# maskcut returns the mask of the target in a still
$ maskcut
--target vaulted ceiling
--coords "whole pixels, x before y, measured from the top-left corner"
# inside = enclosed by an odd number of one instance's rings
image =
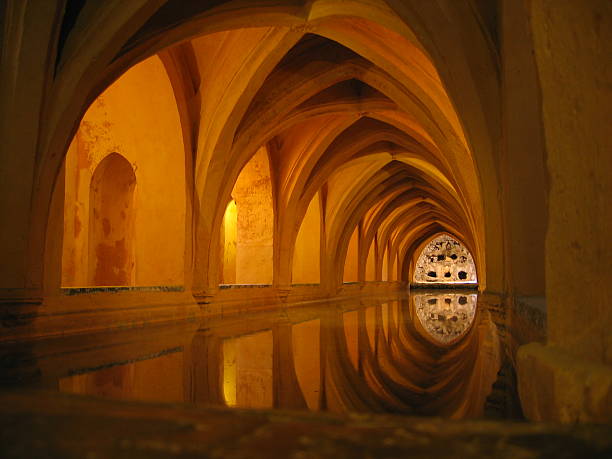
[[[486,264],[502,253],[495,222],[499,217],[497,197],[484,191],[497,185],[495,160],[492,155],[497,112],[491,104],[498,86],[494,40],[481,26],[484,15],[475,2],[443,7],[438,2],[352,1],[187,2],[172,0],[164,2],[140,2],[128,5],[97,5],[92,2],[68,2],[74,13],[63,18],[50,98],[59,103],[51,104],[41,142],[44,151],[40,163],[39,187],[42,197],[55,180],[46,171],[59,171],[61,158],[87,106],[97,95],[131,66],[156,53],[162,59],[174,89],[181,121],[189,173],[194,189],[193,279],[203,286],[217,284],[216,267],[208,254],[218,252],[218,232],[233,185],[243,167],[260,147],[268,146],[275,189],[279,233],[275,245],[275,263],[281,285],[289,283],[292,249],[300,222],[317,192],[325,199],[326,237],[332,263],[329,270],[339,273],[350,237],[359,224],[365,248],[375,238],[395,253],[404,273],[416,248],[436,233],[447,232],[464,242],[474,255],[483,285],[487,277]],[[461,20],[462,28],[450,27]]]

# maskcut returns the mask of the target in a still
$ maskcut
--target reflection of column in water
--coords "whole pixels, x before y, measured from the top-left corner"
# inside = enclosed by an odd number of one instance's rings
[[[224,395],[224,384],[220,384],[224,367],[222,359],[224,358],[223,346],[224,340],[220,337],[207,332],[198,330],[194,335],[190,344],[185,347],[184,356],[185,363],[184,368],[184,399],[188,402],[206,404],[223,404],[226,399]]]

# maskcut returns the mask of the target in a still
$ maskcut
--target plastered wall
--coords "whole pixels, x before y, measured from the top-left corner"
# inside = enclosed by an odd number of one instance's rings
[[[348,247],[345,260],[343,276],[343,282],[355,282],[359,281],[358,276],[358,243],[359,231],[356,227],[351,236]]]
[[[262,146],[242,170],[237,180],[232,193],[236,202],[237,214],[236,271],[236,284],[271,284],[273,277],[273,247],[274,215],[272,197],[272,186],[267,149]]]
[[[321,223],[319,198],[316,194],[311,202],[303,219],[296,240],[294,249],[293,262],[292,281],[294,284],[305,283],[320,283],[320,241]]]
[[[221,284],[236,284],[236,258],[237,236],[237,207],[235,202],[232,198],[226,209],[223,221],[223,229],[221,233],[223,252],[221,258]]]
[[[186,187],[185,182],[185,156],[176,104],[170,83],[159,58],[152,57],[133,67],[96,99],[84,116],[65,159],[64,235],[62,265],[62,287],[90,286],[93,282],[88,276],[89,253],[96,253],[89,248],[90,195],[92,177],[97,167],[109,154],[120,154],[132,167],[136,181],[134,192],[133,238],[134,266],[130,285],[182,285],[184,277]]]

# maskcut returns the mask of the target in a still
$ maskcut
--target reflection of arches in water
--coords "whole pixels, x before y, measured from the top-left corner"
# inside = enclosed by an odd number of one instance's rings
[[[420,294],[414,295],[414,303],[416,315],[426,332],[438,342],[446,344],[453,342],[465,334],[469,329],[474,320],[475,316],[477,301],[477,294],[465,294],[449,293],[447,294]]]
[[[92,177],[90,195],[89,252],[89,281],[92,286],[118,286],[134,284],[134,214],[133,210],[136,179],[132,166],[124,157],[116,153],[112,153],[104,158],[97,167]]]
[[[499,345],[495,326],[486,311],[480,315],[476,327],[476,295],[457,294],[456,303],[466,308],[473,303],[475,311],[467,315],[471,325],[466,325],[459,336],[449,341],[453,345],[424,337],[420,322],[409,307],[411,299],[395,304],[368,306],[342,314],[343,331],[332,326],[324,327],[334,334],[327,342],[336,345],[324,348],[327,363],[325,391],[328,409],[335,411],[363,411],[405,413],[445,416],[457,418],[482,416],[486,398],[499,368]],[[481,352],[484,347],[492,352]]]
[[[477,283],[476,267],[472,255],[466,247],[458,241],[448,235],[444,234],[434,238],[425,246],[419,256],[415,265],[414,278],[414,283]]]
[[[185,401],[246,407],[324,410],[339,412],[386,412],[443,416],[458,418],[482,416],[486,396],[490,393],[499,368],[500,350],[496,328],[486,308],[474,316],[474,324],[451,347],[425,337],[408,299],[380,305],[363,304],[357,309],[324,309],[304,311],[294,323],[275,313],[264,315],[239,327],[232,318],[204,330],[199,330],[190,338],[178,333],[171,343],[159,342],[165,347],[172,345],[185,350],[162,358],[146,359],[135,365],[143,367],[142,374],[150,375],[154,371],[157,379],[156,387],[166,387],[169,401],[184,393]],[[72,378],[59,386],[61,390],[126,398],[143,398],[151,394],[150,379],[134,378],[117,370],[105,371],[105,376],[117,378],[112,386],[96,384],[89,376]],[[177,371],[178,365],[186,365],[183,372]]]

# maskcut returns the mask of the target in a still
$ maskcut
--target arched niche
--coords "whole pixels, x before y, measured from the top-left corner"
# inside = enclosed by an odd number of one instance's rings
[[[112,153],[103,159],[94,172],[90,187],[88,263],[88,284],[94,286],[113,286],[134,285],[134,268],[135,264],[134,247],[134,193],[136,186],[136,178],[132,166],[124,157],[116,153]]]
[[[423,246],[415,261],[412,279],[415,284],[477,284],[478,280],[477,278],[476,267],[472,255],[468,249],[459,241],[447,234],[442,234],[435,237]]]

